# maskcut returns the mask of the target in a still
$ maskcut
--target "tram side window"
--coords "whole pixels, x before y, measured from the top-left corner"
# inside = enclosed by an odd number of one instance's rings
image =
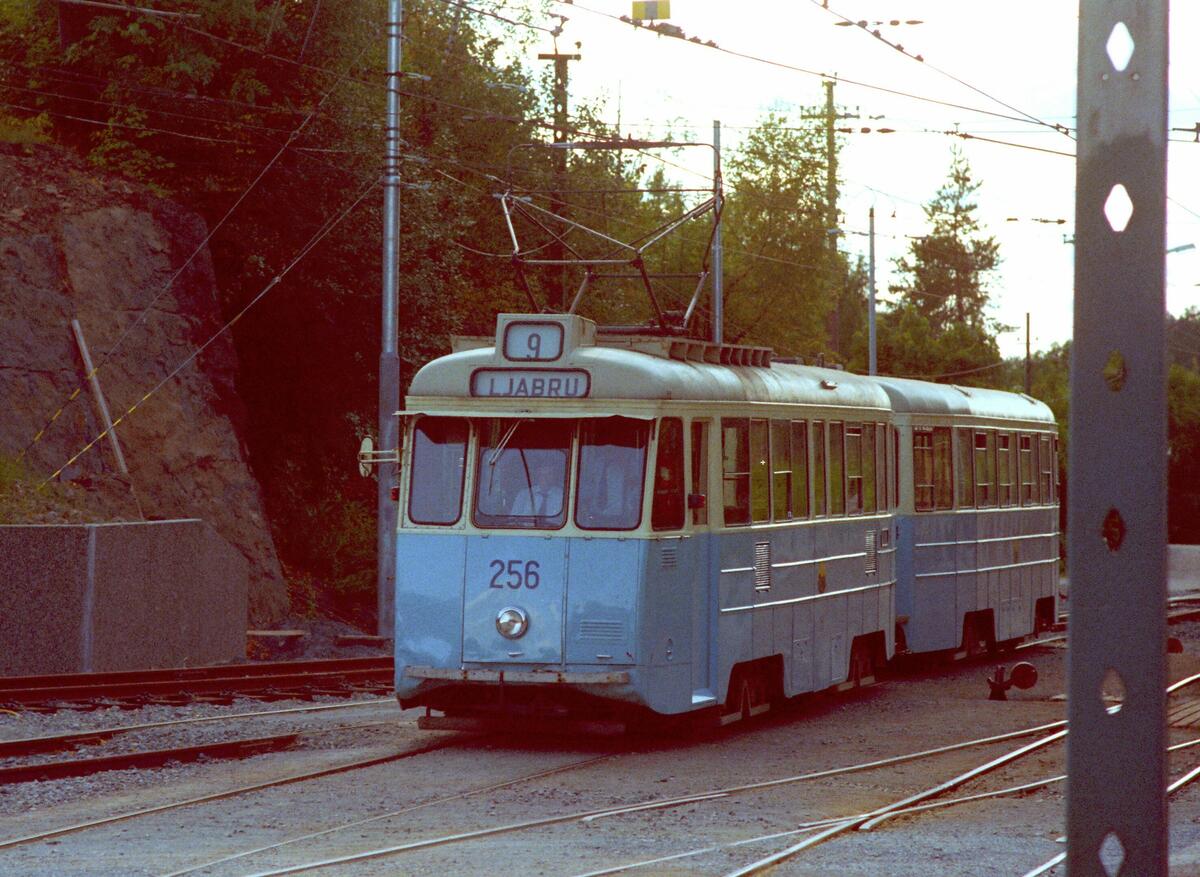
[[[869,423],[863,425],[862,435],[863,499],[863,511],[869,514],[875,513],[877,509],[876,478],[876,465],[875,424]]]
[[[891,454],[892,488],[891,500],[893,508],[899,504],[900,498],[900,436],[898,431],[895,427],[889,426],[889,431],[892,437],[891,446],[892,450]]]
[[[934,504],[933,431],[913,431],[913,455],[914,501],[916,511],[932,511]]]
[[[795,516],[807,518],[809,514],[808,467],[808,450],[807,423],[803,421],[791,421],[791,432],[793,473],[792,484],[793,492],[792,511]]]
[[[1051,439],[1052,479],[1051,483],[1052,487],[1052,502],[1059,502],[1059,440],[1057,436],[1052,436]]]
[[[650,425],[642,421],[614,417],[583,421],[580,437],[579,466],[575,515],[576,524],[583,529],[624,530],[636,528],[641,521],[644,472]]]
[[[813,426],[813,468],[812,472],[814,489],[814,515],[819,516],[827,515],[826,477],[826,463],[825,424],[821,421],[814,421]]]
[[[1002,432],[997,434],[997,482],[998,504],[1003,507],[1010,507],[1013,502],[1013,487],[1012,434]]]
[[[1039,456],[1041,479],[1041,503],[1048,504],[1054,502],[1053,493],[1053,464],[1051,454],[1051,437],[1047,435],[1039,435]]]
[[[877,424],[875,429],[876,437],[875,449],[876,453],[876,488],[880,511],[888,511],[890,507],[888,499],[888,478],[886,428],[884,424]]]
[[[752,419],[750,423],[750,446],[751,516],[753,522],[769,521],[771,513],[770,488],[770,465],[768,420]]]
[[[466,421],[455,418],[423,417],[417,423],[414,430],[409,507],[409,518],[414,524],[450,525],[458,522],[461,513],[468,428]]]
[[[785,521],[794,518],[792,481],[793,471],[792,446],[788,421],[772,420],[770,426],[772,487],[773,510],[771,515],[775,521]]]
[[[935,427],[933,443],[936,509],[949,509],[953,507],[953,494],[951,429],[947,427]]]
[[[709,434],[708,423],[703,421],[694,421],[691,425],[691,489],[693,493],[705,497],[703,501],[692,508],[692,524],[705,526],[708,522],[708,438]]]
[[[855,424],[846,424],[845,431],[846,482],[847,483],[846,504],[848,514],[861,514],[863,510],[863,480],[862,447],[863,443],[862,426]]]
[[[1020,505],[1032,505],[1035,488],[1035,482],[1032,437],[1028,434],[1019,434],[1019,467],[1020,489]]]
[[[830,422],[829,427],[829,471],[830,515],[845,515],[845,503],[844,426],[841,422]]]
[[[973,507],[975,503],[974,492],[974,469],[973,465],[974,443],[971,429],[958,428],[956,432],[957,452],[957,499],[958,507],[963,508]]]
[[[651,520],[652,528],[656,530],[680,529],[684,524],[683,433],[682,421],[678,418],[663,418],[660,423]]]
[[[750,520],[750,470],[749,421],[743,418],[731,419],[722,419],[722,484],[724,515],[724,522],[727,526],[748,524]]]
[[[996,506],[996,474],[995,431],[981,431],[975,432],[975,463],[976,505],[981,508]]]

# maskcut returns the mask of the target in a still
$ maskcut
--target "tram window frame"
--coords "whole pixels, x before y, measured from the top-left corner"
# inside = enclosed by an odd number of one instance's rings
[[[559,530],[565,526],[570,516],[572,500],[572,486],[575,482],[574,466],[579,422],[544,419],[536,422],[536,429],[527,444],[523,443],[522,431],[536,421],[531,418],[500,417],[477,420],[473,467],[474,479],[472,503],[472,523],[481,529],[534,530]],[[510,510],[495,514],[481,509],[482,469],[487,464],[484,460],[485,452],[495,447],[484,440],[484,425],[495,422],[495,440],[504,444],[499,460],[503,461],[509,453],[515,450],[524,458],[524,450],[563,453],[561,482],[549,486],[561,489],[560,506],[556,514],[512,513],[511,508],[518,504],[517,498],[510,499]],[[532,492],[537,470],[547,471],[544,466],[531,466],[524,461],[525,475],[532,505]],[[557,430],[564,442],[562,446],[537,445],[553,435]],[[504,497],[505,491],[501,488],[499,495]],[[516,491],[515,497],[520,497],[521,491]],[[512,433],[506,432],[512,426]]]
[[[1059,436],[1052,434],[1051,439],[1051,456],[1053,469],[1052,476],[1052,502],[1057,504],[1060,500],[1060,492]]]
[[[888,471],[887,459],[888,455],[887,432],[887,426],[881,423],[875,425],[876,441],[875,445],[876,457],[876,489],[879,511],[886,512],[890,509],[888,493]]]
[[[1051,504],[1053,500],[1052,474],[1053,466],[1051,459],[1051,436],[1047,434],[1039,434],[1039,461],[1040,483],[1040,496],[1042,504]]]
[[[935,483],[933,456],[933,428],[918,428],[914,427],[912,431],[912,462],[914,497],[914,510],[920,512],[934,511]]]
[[[997,433],[997,507],[1011,507],[1013,503],[1014,488],[1013,477],[1015,467],[1013,457],[1013,433],[1001,431]]]
[[[953,509],[953,467],[952,432],[950,427],[938,426],[933,429],[935,504],[937,510]]]
[[[658,429],[651,511],[651,529],[657,531],[682,529],[685,522],[684,449],[684,436],[682,419],[678,417],[663,417],[658,424]]]
[[[862,424],[846,422],[844,429],[845,474],[846,488],[846,515],[862,515],[864,506],[863,489],[863,435]]]
[[[1034,464],[1032,436],[1028,433],[1019,433],[1019,464],[1020,506],[1026,506],[1034,504],[1033,497],[1033,491],[1036,485],[1034,470]]]
[[[808,422],[801,420],[792,420],[790,426],[790,436],[792,451],[793,476],[791,481],[793,494],[792,505],[793,516],[799,518],[808,518],[810,513],[809,480],[809,455]]]
[[[862,424],[862,481],[863,491],[862,512],[866,514],[875,514],[878,509],[877,495],[876,444],[876,425],[871,422]]]
[[[815,517],[826,517],[828,513],[828,501],[826,459],[826,425],[824,421],[818,420],[812,423],[813,466],[812,473],[814,493],[813,512]]]
[[[710,420],[693,420],[690,425],[690,434],[691,442],[689,450],[690,473],[691,477],[690,493],[704,498],[697,503],[689,503],[692,512],[691,521],[694,526],[706,526],[708,522],[708,486],[709,474],[708,470],[710,425]]]
[[[648,421],[613,417],[609,418],[585,418],[581,420],[577,432],[578,459],[575,467],[573,520],[578,528],[590,531],[626,531],[639,529],[644,516],[645,483],[650,439],[650,425]],[[627,517],[618,517],[608,509],[593,510],[593,503],[584,487],[585,479],[589,477],[593,466],[600,462],[602,471],[616,465],[616,460],[592,461],[591,449],[606,446],[614,447],[635,447],[640,450],[640,459],[635,477],[625,479],[627,484],[636,485],[636,501],[629,503],[622,501],[619,514]],[[603,445],[594,440],[596,431],[612,427],[627,429],[639,444],[631,446],[609,442]],[[629,506],[634,510],[631,516],[625,506]]]
[[[765,419],[751,418],[750,423],[749,447],[750,453],[750,501],[751,523],[760,523],[769,522],[771,518],[770,442],[769,421]]]
[[[981,508],[991,508],[997,506],[996,471],[996,434],[994,430],[976,430],[974,434],[974,456],[976,507]]]
[[[770,468],[772,483],[771,495],[772,503],[772,521],[786,521],[794,519],[793,498],[793,452],[790,434],[790,426],[789,421],[774,419],[770,421]]]
[[[722,471],[722,496],[723,522],[725,526],[744,526],[750,524],[750,483],[749,418],[721,418]]]
[[[828,482],[830,490],[830,516],[844,516],[846,512],[846,490],[845,479],[846,475],[845,454],[844,423],[840,421],[829,421],[829,444],[828,457],[829,473]]]
[[[462,519],[465,488],[466,465],[471,435],[470,423],[465,418],[451,417],[422,416],[416,422],[413,428],[407,510],[410,523],[422,526],[453,526]],[[418,433],[425,434],[425,425],[449,428],[458,428],[462,434],[461,442],[437,442],[442,449],[440,462],[454,464],[452,446],[459,445],[457,462],[458,480],[457,500],[453,507],[454,516],[431,519],[418,518],[414,512],[414,498],[423,498],[427,493],[420,488],[427,483],[440,489],[446,484],[445,471],[419,458],[419,452],[431,445],[424,445]],[[449,493],[440,491],[444,498],[449,500]],[[449,502],[444,507],[448,511],[452,508]]]
[[[957,453],[956,482],[956,500],[959,508],[974,508],[975,502],[974,434],[971,428],[960,427],[955,429],[955,437]]]

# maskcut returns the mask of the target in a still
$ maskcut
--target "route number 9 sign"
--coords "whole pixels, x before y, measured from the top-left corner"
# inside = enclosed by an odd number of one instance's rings
[[[563,327],[559,324],[553,323],[523,322],[510,324],[505,328],[503,352],[506,359],[516,361],[550,361],[560,358],[563,348]]]

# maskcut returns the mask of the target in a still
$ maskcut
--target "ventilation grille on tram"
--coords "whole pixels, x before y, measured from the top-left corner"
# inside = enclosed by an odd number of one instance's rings
[[[873,529],[869,529],[866,533],[865,572],[868,574],[876,574],[878,570],[877,539],[877,532]]]
[[[579,635],[581,639],[614,641],[623,639],[625,630],[623,622],[602,620],[584,619],[579,622]]]

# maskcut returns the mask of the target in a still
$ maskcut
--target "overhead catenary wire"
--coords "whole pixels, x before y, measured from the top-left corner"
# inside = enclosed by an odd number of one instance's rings
[[[230,319],[220,327],[205,341],[179,363],[163,378],[145,393],[107,428],[97,435],[37,486],[41,489],[61,475],[64,470],[85,454],[190,364],[280,283],[287,274],[344,219],[353,211],[380,182],[378,178],[372,178],[352,202],[337,215],[327,220],[290,261],[254,296]]]
[[[1071,138],[1069,130],[1062,126],[1052,124],[1005,101],[953,74],[929,62],[923,56],[911,54],[901,45],[885,38],[879,31],[865,31],[881,42],[904,55],[988,99],[1014,112],[1018,113],[1037,125],[1050,127]],[[848,24],[856,24],[852,20],[828,5],[828,0],[809,0],[817,7],[823,9]]]
[[[80,395],[91,379],[95,377],[134,330],[143,324],[152,310],[153,305],[167,293],[182,274],[205,249],[217,232],[247,198],[314,118],[328,99],[347,76],[349,71],[336,79],[321,97],[313,108],[290,134],[287,139],[215,224],[207,231],[206,235],[154,296],[131,325],[121,332],[117,339],[102,356],[97,359],[93,367],[66,400],[18,454],[18,460],[23,460],[30,449],[40,441],[48,429],[71,403]],[[52,478],[61,473],[61,469]]]

